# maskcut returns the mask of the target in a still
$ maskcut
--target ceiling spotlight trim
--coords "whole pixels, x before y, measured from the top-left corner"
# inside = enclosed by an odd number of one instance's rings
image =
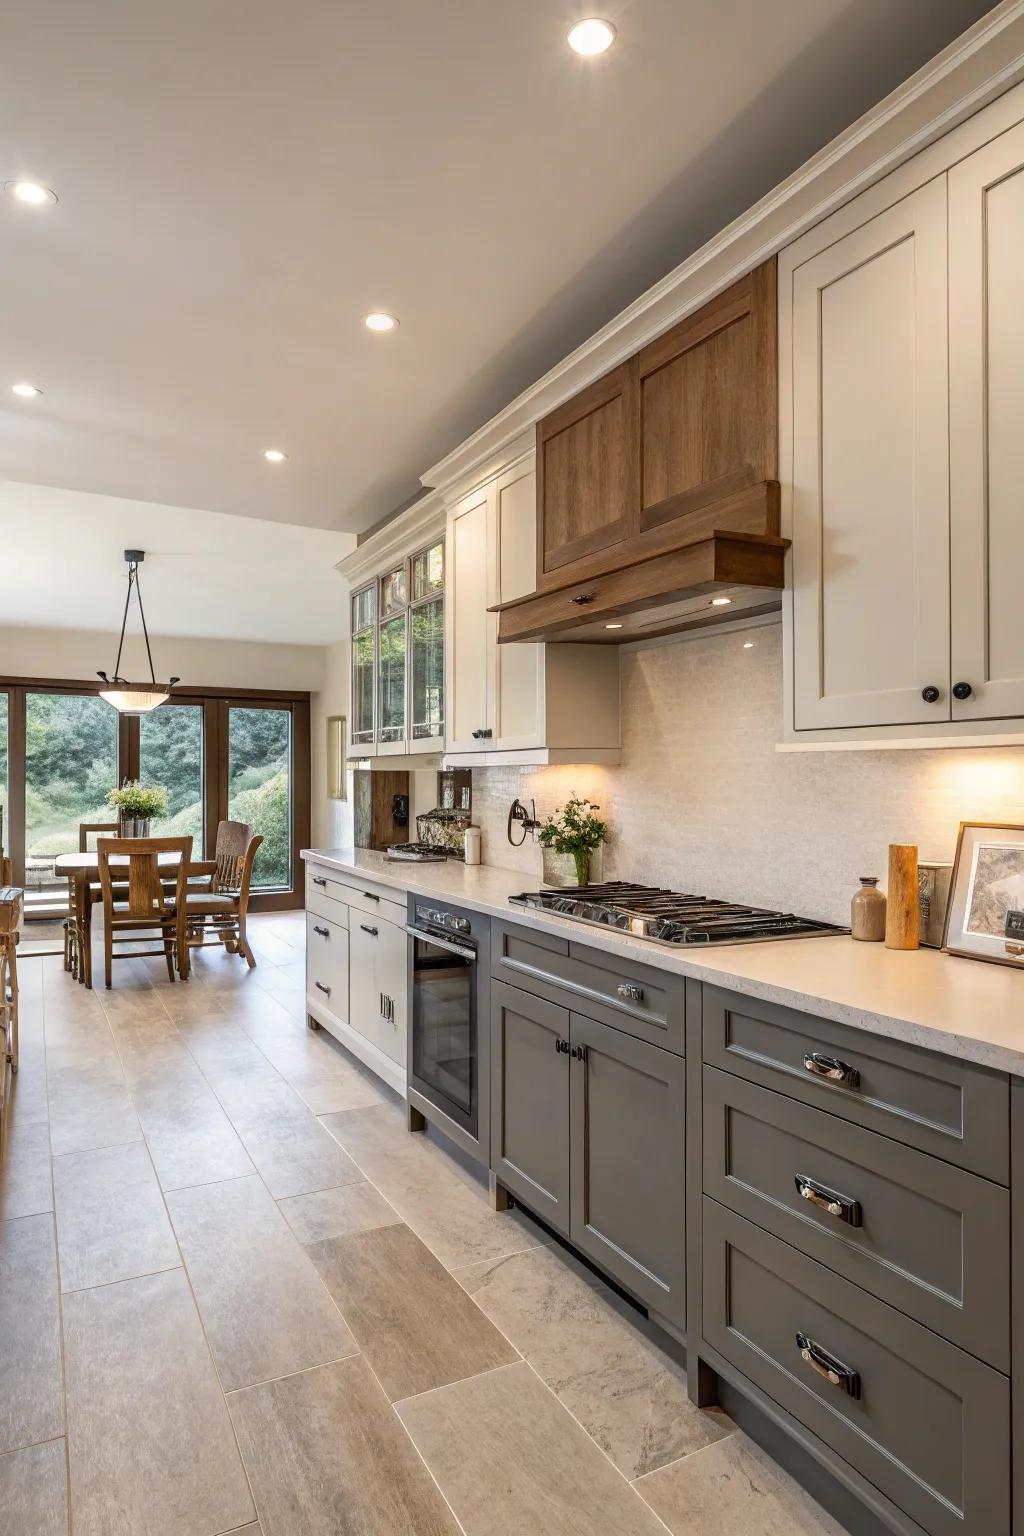
[[[37,398],[43,395],[43,390],[39,387],[27,381],[18,381],[11,385],[11,391],[16,397],[24,399],[32,399]]]
[[[151,649],[139,582],[138,568],[145,558],[144,551],[137,549],[124,550],[124,558],[128,565],[128,588],[123,616],[114,675],[110,678],[105,671],[99,670],[96,675],[108,686],[100,691],[100,696],[123,715],[141,715],[157,707],[168,699],[173,688],[181,679],[173,675],[166,684],[156,682]],[[137,596],[143,633],[151,676],[150,684],[132,684],[120,676],[120,666],[128,616],[133,590]]]
[[[398,328],[400,323],[398,319],[388,311],[375,310],[369,312],[364,318],[365,327],[376,334],[387,334]]]
[[[566,39],[571,49],[582,57],[598,57],[610,50],[617,38],[617,30],[613,23],[603,17],[592,16],[581,18],[570,27],[566,35]]]
[[[288,460],[288,454],[282,450],[275,448],[268,448],[263,451],[263,456],[266,461],[272,463],[282,463]]]
[[[58,195],[49,187],[42,183],[35,182],[27,178],[17,178],[2,182],[4,192],[25,206],[34,207],[52,206],[58,203]]]

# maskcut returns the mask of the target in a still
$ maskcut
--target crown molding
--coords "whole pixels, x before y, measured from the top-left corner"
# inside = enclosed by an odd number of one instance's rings
[[[1004,1],[751,208],[639,298],[423,475],[422,484],[447,491],[455,483],[474,484],[520,434],[584,387],[627,358],[761,262],[774,255],[815,224],[1024,78],[1024,0]]]
[[[378,574],[390,564],[401,559],[436,536],[443,534],[445,527],[445,507],[439,492],[429,491],[410,507],[390,521],[335,564],[335,569],[354,587]]]

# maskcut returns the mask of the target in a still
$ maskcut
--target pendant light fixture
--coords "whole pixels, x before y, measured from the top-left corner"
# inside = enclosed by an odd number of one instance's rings
[[[170,678],[167,684],[158,684],[156,680],[141,594],[138,569],[145,557],[144,551],[134,549],[123,552],[128,566],[128,586],[114,675],[111,679],[104,670],[96,673],[108,686],[100,691],[100,696],[113,706],[120,714],[131,716],[147,713],[166,701],[173,687],[180,679],[175,676]],[[127,620],[133,589],[137,597],[151,675],[151,685],[133,685],[121,678],[119,673]]]

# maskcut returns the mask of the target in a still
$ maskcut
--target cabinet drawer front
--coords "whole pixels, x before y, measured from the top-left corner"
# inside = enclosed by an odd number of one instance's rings
[[[569,1233],[569,1055],[570,1017],[568,1011],[529,993],[494,980],[491,1001],[491,1167],[503,1184],[566,1237]]]
[[[493,975],[518,987],[548,995],[554,987],[559,1002],[578,1007],[590,1017],[680,1055],[685,1053],[685,979],[644,964],[622,959],[553,935],[497,921],[493,925]]]
[[[306,983],[308,996],[343,1022],[349,1022],[349,935],[346,927],[316,913],[307,912],[306,921]]]
[[[305,901],[306,909],[342,926],[348,926],[348,904],[349,892],[341,883],[331,879],[326,871],[315,866],[307,866],[305,888]]]
[[[685,1061],[680,1057],[573,1012],[570,1023],[571,1237],[574,1243],[643,1302],[681,1329],[685,1327]]]
[[[999,1369],[1009,1371],[1009,1198],[1007,1189],[913,1149],[715,1069],[705,1067],[703,1103],[703,1185],[705,1192]]]
[[[406,1006],[407,985],[406,968],[407,939],[404,930],[376,915],[372,916],[353,911],[351,915],[350,942],[351,964],[351,995],[349,1024],[382,1052],[403,1068],[406,1063],[407,1037]]]
[[[1009,1529],[1009,1379],[707,1197],[704,1201],[704,1330],[707,1341],[796,1419],[810,1429],[933,1536],[1005,1536]],[[835,1381],[820,1373],[831,1367]]]
[[[887,1040],[808,1014],[706,985],[703,989],[703,1060],[1003,1183],[1008,1183],[1009,1133],[1009,1086],[1005,1075],[895,1041]],[[830,1071],[843,1074],[843,1080],[820,1075]]]

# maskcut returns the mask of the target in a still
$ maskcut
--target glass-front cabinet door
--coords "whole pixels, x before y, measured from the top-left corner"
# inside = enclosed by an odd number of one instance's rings
[[[352,747],[372,747],[375,741],[375,707],[377,586],[375,582],[352,594],[351,603],[351,709],[350,737]]]
[[[407,614],[401,613],[381,623],[379,633],[378,707],[378,741],[381,745],[404,750],[406,731],[407,633]]]
[[[439,749],[444,743],[444,540],[440,539],[411,559],[410,661],[410,737],[414,744],[429,743]]]

